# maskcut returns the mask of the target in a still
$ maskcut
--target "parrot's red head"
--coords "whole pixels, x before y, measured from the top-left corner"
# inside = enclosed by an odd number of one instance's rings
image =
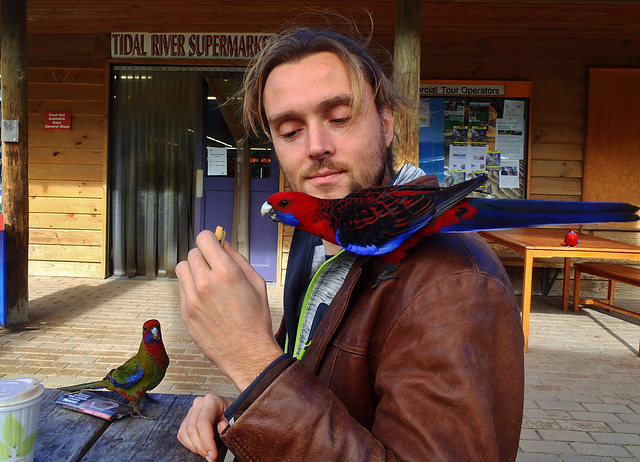
[[[326,200],[321,199],[299,192],[288,191],[275,193],[263,204],[261,209],[262,217],[268,214],[271,221],[281,222],[287,225],[294,226],[328,241],[335,243],[335,231],[331,229],[322,210]]]
[[[143,325],[143,341],[147,344],[153,344],[158,342],[162,342],[161,330],[159,321],[155,319],[151,319],[146,321]]]

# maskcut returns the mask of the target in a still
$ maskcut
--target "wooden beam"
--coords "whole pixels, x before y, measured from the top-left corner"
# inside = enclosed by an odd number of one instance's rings
[[[2,51],[0,60],[2,79],[2,99],[1,112],[3,121],[18,121],[18,142],[2,142],[2,178],[3,212],[5,217],[7,285],[7,326],[28,322],[28,247],[29,225],[28,176],[28,126],[27,81],[26,18],[26,1],[15,0],[1,2],[1,47]]]
[[[397,137],[394,144],[394,151],[396,168],[408,162],[418,167],[419,135],[419,120],[417,112],[419,101],[420,71],[420,46],[421,34],[420,25],[422,0],[396,0],[396,28],[394,48],[394,81],[398,89],[412,102],[416,104],[416,113],[411,115],[394,114],[395,118],[395,130]]]
[[[250,148],[247,136],[241,139],[236,141],[237,153],[237,158],[234,197],[234,243],[238,252],[248,260],[250,259],[249,236],[249,211],[250,165]]]

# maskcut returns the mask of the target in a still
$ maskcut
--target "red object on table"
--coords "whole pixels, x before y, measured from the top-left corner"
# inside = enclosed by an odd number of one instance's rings
[[[565,244],[571,247],[575,247],[579,242],[579,237],[577,233],[575,233],[574,229],[571,229],[567,234],[564,239]]]

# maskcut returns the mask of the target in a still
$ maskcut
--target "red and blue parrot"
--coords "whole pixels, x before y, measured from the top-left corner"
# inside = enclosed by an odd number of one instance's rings
[[[162,340],[160,324],[156,319],[149,319],[143,325],[142,340],[137,354],[116,369],[112,369],[102,380],[60,388],[67,391],[76,391],[86,389],[97,389],[104,388],[118,393],[128,399],[132,403],[133,416],[139,418],[146,418],[139,410],[139,404],[143,397],[163,380],[169,363],[169,359]]]
[[[294,226],[356,254],[363,255],[379,255],[387,262],[388,268],[378,281],[393,278],[393,273],[406,254],[420,239],[438,232],[467,232],[528,227],[534,226],[638,221],[638,207],[626,203],[555,201],[520,199],[466,198],[469,194],[486,182],[488,176],[482,175],[473,179],[445,188],[410,185],[381,186],[364,189],[340,199],[321,199],[299,192],[281,192],[271,195],[263,205],[261,211],[263,216],[268,214],[271,220]]]

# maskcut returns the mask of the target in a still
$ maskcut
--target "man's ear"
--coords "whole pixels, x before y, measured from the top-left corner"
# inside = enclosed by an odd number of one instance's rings
[[[388,148],[393,140],[394,134],[394,119],[392,111],[389,106],[384,106],[379,112],[381,120],[383,132],[385,140],[386,146]]]

